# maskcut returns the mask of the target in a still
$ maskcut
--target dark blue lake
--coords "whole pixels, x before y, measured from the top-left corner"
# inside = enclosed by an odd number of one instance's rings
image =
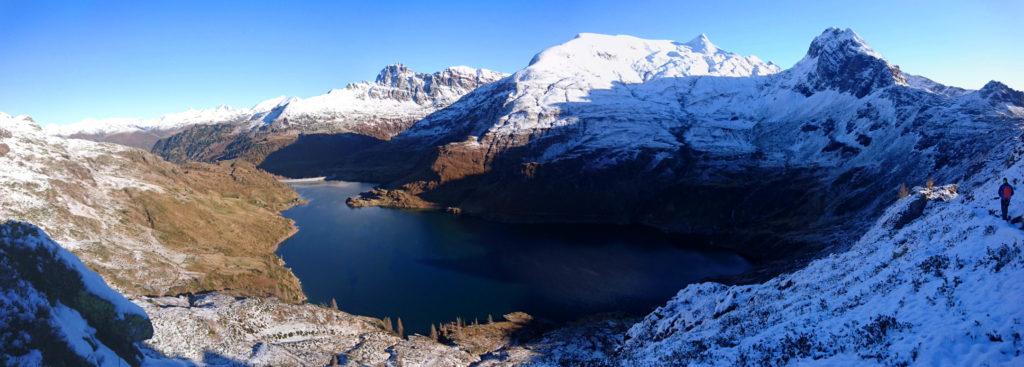
[[[441,213],[374,208],[350,209],[344,199],[371,188],[370,184],[335,182],[292,184],[309,203],[283,212],[297,223],[300,231],[281,245],[278,252],[302,283],[311,303],[328,303],[334,298],[342,310],[354,314],[402,319],[407,331],[425,334],[431,323],[449,322],[457,318],[485,320],[489,313],[496,317],[515,310],[554,321],[571,320],[594,313],[617,311],[638,314],[648,313],[683,287],[702,278],[743,273],[750,265],[734,253],[695,249],[675,238],[647,228],[632,226],[562,224],[509,224]]]

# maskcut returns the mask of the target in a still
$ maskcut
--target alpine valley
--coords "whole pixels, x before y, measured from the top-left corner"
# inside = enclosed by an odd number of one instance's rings
[[[170,114],[157,119],[88,120],[76,125],[41,127],[28,116],[0,115],[0,360],[6,365],[132,365],[565,366],[1024,365],[1024,308],[1015,301],[1024,297],[1024,231],[997,217],[996,177],[1024,183],[1024,94],[994,80],[977,91],[949,86],[900,70],[852,30],[829,28],[812,40],[804,57],[790,68],[720,49],[703,34],[686,43],[620,35],[585,34],[544,50],[512,75],[460,66],[425,75],[398,64],[385,67],[373,82],[356,83],[309,98],[278,97],[243,110],[225,106]],[[446,322],[432,336],[404,335],[391,322],[308,302],[301,283],[274,251],[299,229],[281,213],[304,201],[283,179],[310,178],[377,183],[373,189],[347,199],[348,206],[444,211],[498,222],[561,225],[580,223],[644,226],[743,255],[754,266],[749,272],[691,283],[646,315],[598,314],[567,322],[545,322],[520,311],[486,323]]]

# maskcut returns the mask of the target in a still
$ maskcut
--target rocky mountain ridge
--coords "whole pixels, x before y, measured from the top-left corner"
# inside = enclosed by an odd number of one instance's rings
[[[240,120],[229,120],[214,124],[195,125],[154,143],[152,151],[168,160],[177,162],[192,161],[212,162],[229,159],[241,159],[260,164],[270,154],[295,142],[302,136],[326,134],[330,135],[349,134],[372,141],[388,139],[429,113],[449,105],[476,87],[504,77],[501,73],[461,66],[448,68],[431,74],[418,73],[401,64],[386,66],[373,82],[352,83],[341,89],[334,89],[325,94],[304,99],[280,97],[259,103],[250,112],[248,117]],[[314,159],[323,157],[304,157]]]

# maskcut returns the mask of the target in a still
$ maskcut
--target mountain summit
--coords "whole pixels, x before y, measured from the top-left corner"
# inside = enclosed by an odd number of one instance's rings
[[[684,44],[689,47],[693,50],[697,52],[708,54],[712,54],[717,52],[718,50],[717,46],[713,44],[707,36],[703,33],[692,40]]]
[[[850,93],[860,98],[879,88],[895,85],[908,85],[907,80],[899,68],[883,59],[882,55],[869,46],[860,36],[850,29],[829,28],[813,40],[805,57],[792,68],[796,74],[803,74],[803,82],[797,86],[797,90],[806,95],[819,91],[830,89]]]

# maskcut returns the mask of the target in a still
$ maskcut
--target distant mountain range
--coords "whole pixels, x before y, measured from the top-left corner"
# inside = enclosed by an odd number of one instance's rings
[[[430,74],[417,73],[400,64],[386,66],[373,82],[353,83],[343,88],[330,90],[325,94],[304,99],[283,96],[262,101],[249,109],[238,109],[227,106],[169,114],[156,119],[94,119],[68,125],[47,127],[50,133],[61,136],[122,144],[154,151],[172,161],[198,160],[211,161],[243,157],[258,163],[266,153],[289,143],[299,134],[354,132],[381,139],[387,139],[433,111],[445,107],[476,87],[500,79],[503,74],[488,70],[457,66]],[[161,140],[183,132],[180,136],[157,144]]]

